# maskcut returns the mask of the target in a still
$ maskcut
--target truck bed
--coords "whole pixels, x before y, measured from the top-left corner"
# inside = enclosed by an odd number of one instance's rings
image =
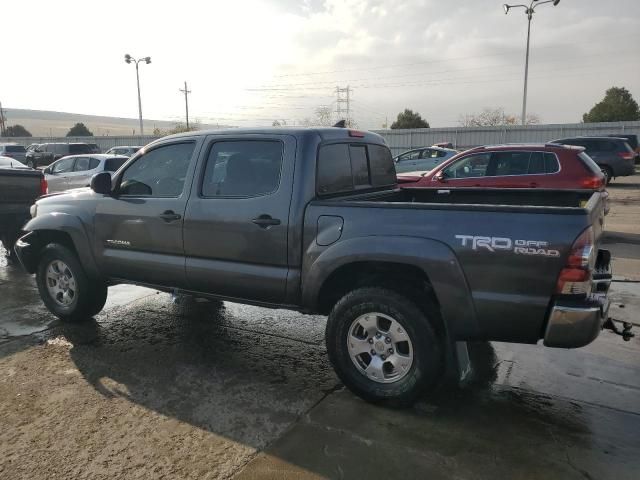
[[[403,237],[407,249],[416,248],[416,262],[426,261],[449,268],[441,259],[450,258],[449,263],[458,264],[474,305],[469,307],[461,305],[461,313],[469,320],[456,325],[458,337],[536,343],[542,336],[546,316],[555,287],[556,280],[572,244],[582,231],[592,225],[597,246],[603,230],[604,210],[601,195],[590,191],[561,191],[534,189],[475,189],[425,190],[399,190],[344,199],[318,200],[312,202],[307,212],[305,225],[317,224],[319,216],[335,216],[344,219],[343,231],[338,243],[354,242],[365,237],[374,250],[386,251],[392,243],[396,250],[403,248],[399,239]],[[516,254],[515,248],[503,248],[506,244],[514,246],[523,242],[535,242],[536,247],[528,254]],[[460,285],[452,285],[448,288],[460,290]],[[448,299],[447,303],[456,304],[456,300]]]

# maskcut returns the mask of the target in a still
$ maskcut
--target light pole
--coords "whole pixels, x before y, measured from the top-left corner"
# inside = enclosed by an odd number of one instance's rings
[[[144,61],[147,65],[151,63],[151,57],[147,57],[141,58],[137,60],[130,55],[125,53],[125,61],[127,64],[134,63],[136,68],[137,85],[138,99],[139,115],[140,135],[142,136],[144,135],[143,128],[142,112],[141,101],[140,87],[139,76],[139,63]]]
[[[531,23],[536,8],[541,5],[551,3],[555,6],[559,4],[560,0],[546,0],[544,1],[532,0],[529,6],[521,4],[515,5],[504,4],[503,7],[506,15],[513,8],[524,8],[528,19],[527,43],[526,50],[525,70],[524,81],[523,103],[521,121],[522,125],[526,125],[526,110],[527,96],[528,76],[529,54]]]

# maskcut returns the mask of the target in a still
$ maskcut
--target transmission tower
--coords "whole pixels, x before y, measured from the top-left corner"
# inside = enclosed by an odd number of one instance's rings
[[[344,119],[346,122],[346,126],[349,127],[352,125],[351,114],[350,96],[352,90],[350,86],[344,87],[336,86],[336,112],[338,121]],[[342,106],[345,105],[345,108]]]

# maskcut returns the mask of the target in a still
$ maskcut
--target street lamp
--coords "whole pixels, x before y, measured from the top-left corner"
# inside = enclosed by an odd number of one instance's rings
[[[541,5],[551,3],[555,6],[559,4],[560,0],[546,0],[544,1],[532,0],[529,6],[520,4],[516,5],[503,4],[505,14],[509,13],[510,9],[523,7],[525,9],[525,13],[528,18],[528,29],[527,36],[526,57],[525,68],[524,87],[523,100],[522,115],[521,119],[522,125],[526,125],[526,112],[527,92],[528,76],[529,54],[531,23],[536,8]]]
[[[142,111],[141,102],[140,85],[139,78],[139,74],[138,67],[140,62],[143,62],[147,64],[151,64],[151,56],[144,57],[137,60],[130,55],[125,53],[125,62],[128,64],[135,63],[136,68],[137,86],[138,97],[139,115],[140,135],[144,136],[143,129]]]

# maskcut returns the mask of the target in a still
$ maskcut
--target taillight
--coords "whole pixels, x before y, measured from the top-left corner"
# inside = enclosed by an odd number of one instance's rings
[[[633,152],[617,152],[618,156],[619,156],[625,160],[635,160],[635,158],[636,154]]]
[[[583,231],[579,237],[574,241],[565,265],[558,277],[556,289],[556,294],[583,295],[587,295],[591,293],[592,283],[592,277],[591,273],[595,266],[596,256],[594,242],[595,244],[594,233],[591,226]]]
[[[604,186],[604,177],[597,176],[593,176],[582,180],[581,185],[584,189],[598,190]]]
[[[46,195],[48,192],[48,184],[45,178],[43,176],[40,180],[40,194],[42,195]]]

